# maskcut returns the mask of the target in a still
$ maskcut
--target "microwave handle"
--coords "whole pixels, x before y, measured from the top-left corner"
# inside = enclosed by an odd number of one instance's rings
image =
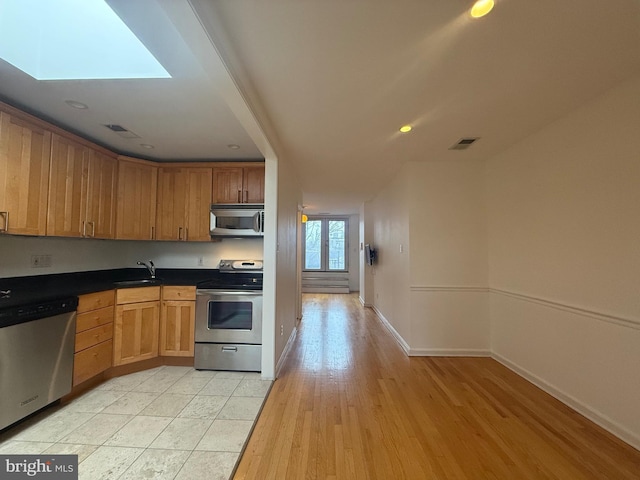
[[[253,226],[254,231],[259,232],[261,231],[260,216],[260,212],[256,212],[258,213],[254,214],[253,221],[254,225]]]
[[[216,227],[216,215],[212,212],[214,211],[210,211],[210,232],[213,232]]]

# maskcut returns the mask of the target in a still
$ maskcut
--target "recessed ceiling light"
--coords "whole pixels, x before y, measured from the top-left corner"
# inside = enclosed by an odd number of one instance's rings
[[[140,146],[146,149],[153,149],[154,147],[154,145],[148,144],[140,144]]]
[[[239,145],[235,144],[230,144],[226,146],[230,149],[239,149],[240,147]]]
[[[88,109],[88,107],[86,104],[76,101],[72,100],[69,100],[65,101],[65,103],[70,106],[77,109]]]
[[[400,127],[399,131],[402,133],[407,133],[411,131],[412,130],[412,126],[410,125],[405,125],[401,127]]]
[[[473,6],[470,11],[471,16],[475,18],[479,18],[484,16],[488,14],[492,10],[494,6],[494,0],[477,0]]]

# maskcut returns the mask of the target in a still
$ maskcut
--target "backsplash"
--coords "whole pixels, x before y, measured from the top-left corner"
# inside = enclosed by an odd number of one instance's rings
[[[242,259],[263,259],[263,239],[225,239],[219,242],[174,242],[107,240],[0,235],[0,278],[134,267],[138,260],[153,260],[157,268],[216,268],[221,258]]]

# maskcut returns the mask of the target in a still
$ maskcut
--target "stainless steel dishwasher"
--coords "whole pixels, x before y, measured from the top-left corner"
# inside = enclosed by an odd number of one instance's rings
[[[77,297],[66,298],[4,308],[0,310],[0,429],[4,428],[57,400],[71,391],[72,383]]]

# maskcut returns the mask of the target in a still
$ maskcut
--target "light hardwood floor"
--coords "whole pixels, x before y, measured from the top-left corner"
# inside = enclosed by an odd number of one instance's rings
[[[407,357],[373,312],[361,306],[356,295],[305,294],[303,316],[295,344],[289,353],[279,379],[275,382],[236,472],[234,479],[544,479],[640,479],[640,452],[627,445],[492,359],[478,358]]]

